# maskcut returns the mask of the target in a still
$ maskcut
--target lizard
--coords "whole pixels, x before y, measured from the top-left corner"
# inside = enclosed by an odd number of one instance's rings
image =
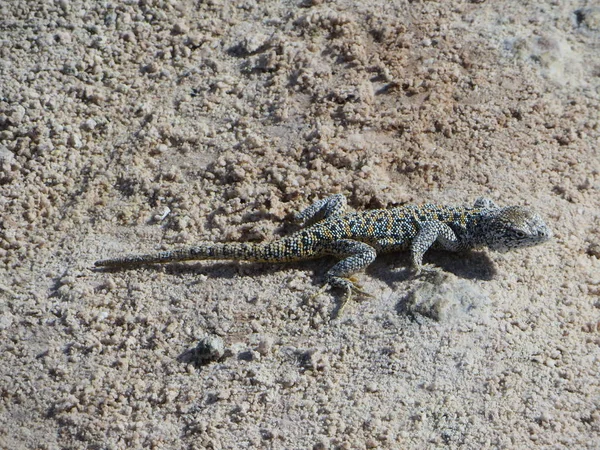
[[[502,252],[518,248],[533,246],[547,241],[554,235],[541,217],[532,209],[519,206],[498,207],[492,200],[484,197],[478,198],[472,207],[437,205],[439,204],[408,205],[385,209],[377,209],[355,212],[346,212],[347,200],[343,194],[336,194],[317,201],[294,217],[304,226],[294,234],[267,243],[203,243],[191,247],[148,254],[126,256],[96,261],[94,266],[106,268],[122,268],[150,264],[197,260],[237,260],[273,263],[307,260],[330,255],[340,260],[326,272],[324,289],[331,287],[344,289],[346,295],[342,305],[349,300],[353,292],[369,295],[357,284],[353,275],[363,270],[373,262],[378,254],[406,250],[410,250],[412,267],[417,275],[423,270],[423,256],[431,248],[457,252],[486,247],[492,250]]]

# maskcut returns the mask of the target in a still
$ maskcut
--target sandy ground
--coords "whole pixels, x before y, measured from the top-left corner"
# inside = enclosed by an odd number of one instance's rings
[[[258,1],[164,1],[0,0],[0,447],[13,449],[232,448],[578,448],[600,448],[600,5],[591,1]],[[502,204],[528,205],[538,210],[556,233],[552,243],[511,253],[429,254],[426,261],[444,269],[433,279],[411,279],[406,254],[380,257],[359,280],[374,297],[350,303],[338,319],[333,316],[339,297],[329,291],[311,300],[332,260],[280,265],[197,262],[108,272],[91,270],[96,259],[188,245],[201,241],[260,241],[295,231],[291,215],[319,198],[338,192],[346,194],[353,210],[426,202],[469,204],[483,194]],[[193,350],[204,336],[221,338],[225,352],[219,361],[198,361]]]

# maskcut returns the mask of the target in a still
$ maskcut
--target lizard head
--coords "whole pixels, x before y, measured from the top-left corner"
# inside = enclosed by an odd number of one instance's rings
[[[491,216],[486,226],[486,232],[487,236],[486,243],[490,249],[501,252],[505,252],[512,249],[537,245],[547,241],[552,237],[552,233],[543,220],[539,215],[530,209],[518,206],[512,206],[498,209],[496,213]]]

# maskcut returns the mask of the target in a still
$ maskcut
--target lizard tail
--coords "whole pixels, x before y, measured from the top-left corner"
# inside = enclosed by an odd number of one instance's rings
[[[161,263],[197,260],[239,260],[255,262],[284,262],[310,258],[312,256],[318,256],[312,251],[302,251],[302,242],[298,239],[286,238],[268,243],[210,243],[182,249],[142,255],[131,255],[117,258],[95,261],[95,267],[122,267]]]

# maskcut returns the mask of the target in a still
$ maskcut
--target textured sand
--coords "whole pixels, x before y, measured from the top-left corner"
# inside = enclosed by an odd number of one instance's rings
[[[3,449],[238,448],[600,448],[600,5],[591,1],[363,1],[118,1],[0,1],[0,445]],[[176,264],[125,271],[93,271],[95,259],[216,240],[264,240],[296,230],[290,216],[314,200],[339,191],[347,195],[354,210],[428,201],[467,205],[483,194],[502,204],[531,205],[544,216],[556,235],[550,244],[512,253],[429,254],[427,260],[445,271],[432,279],[413,280],[406,271],[406,255],[383,256],[359,279],[373,297],[348,304],[341,318],[331,319],[338,297],[328,292],[311,300],[332,260],[283,265],[219,263]],[[198,360],[193,350],[204,336],[222,340],[225,352],[219,361]]]

